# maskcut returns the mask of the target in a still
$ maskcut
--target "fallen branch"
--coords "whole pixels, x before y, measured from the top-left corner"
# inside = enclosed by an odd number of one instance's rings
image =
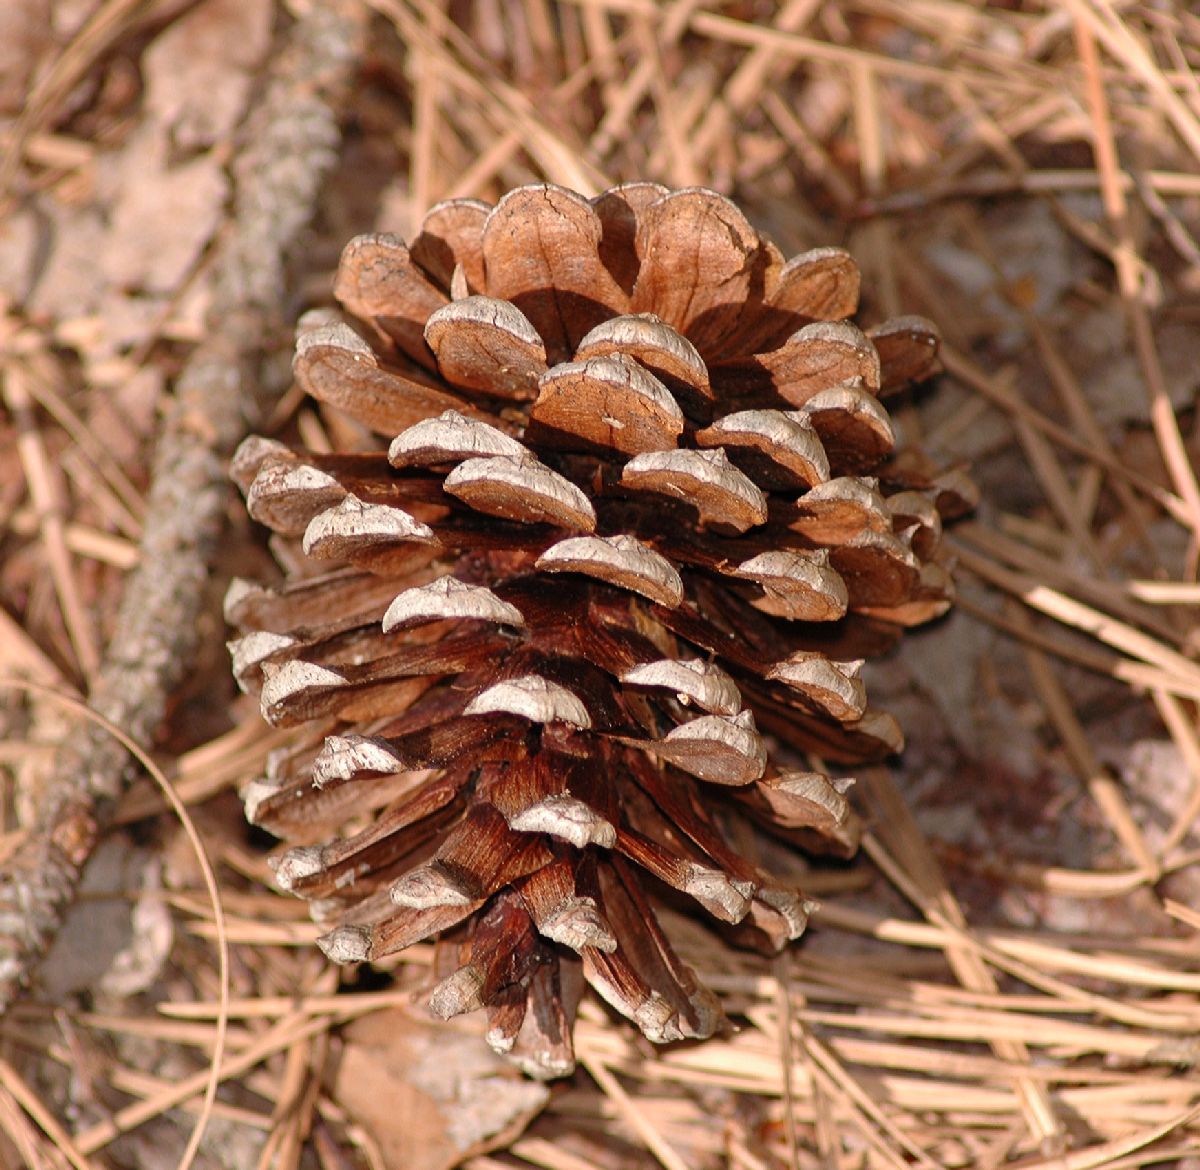
[[[232,228],[216,261],[209,333],[190,358],[177,383],[156,452],[139,563],[126,584],[116,627],[89,700],[92,707],[139,742],[148,743],[163,721],[168,699],[191,669],[204,586],[223,527],[228,491],[226,468],[229,455],[257,413],[262,396],[264,347],[284,328],[288,260],[312,214],[323,181],[335,160],[339,136],[336,111],[360,50],[362,9],[349,0],[311,5],[288,32],[259,105],[246,128],[246,144],[233,169],[237,194]],[[0,876],[0,1012],[9,1005],[48,946],[74,896],[82,868],[108,824],[136,766],[120,744],[99,730],[87,729],[63,752],[47,790],[45,809]]]

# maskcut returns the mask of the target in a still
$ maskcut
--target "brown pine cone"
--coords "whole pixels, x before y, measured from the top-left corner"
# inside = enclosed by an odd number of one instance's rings
[[[312,901],[326,955],[339,962],[375,959],[439,934],[455,960],[431,997],[440,1016],[485,1008],[491,1044],[540,1077],[572,1069],[571,1022],[584,980],[655,1042],[710,1035],[723,1021],[721,1007],[669,945],[651,903],[677,890],[751,943],[777,950],[804,930],[810,902],[737,851],[744,821],[846,855],[857,845],[843,782],[799,767],[817,757],[840,765],[884,756],[902,747],[896,721],[866,707],[859,660],[949,606],[950,579],[939,549],[942,516],[969,503],[962,475],[934,477],[892,458],[893,428],[877,394],[929,373],[938,334],[921,318],[900,318],[864,334],[847,320],[857,309],[859,270],[844,250],[823,247],[788,260],[718,193],[634,182],[590,199],[552,185],[520,187],[494,206],[456,199],[433,208],[411,246],[387,234],[358,237],[344,251],[335,293],[362,328],[327,323],[300,334],[294,368],[300,387],[389,440],[388,452],[325,455],[251,438],[233,467],[253,518],[302,545],[282,586],[235,582],[226,601],[236,675],[277,727],[314,722],[320,736],[279,757],[246,794],[249,819],[296,844],[277,862],[278,885]]]

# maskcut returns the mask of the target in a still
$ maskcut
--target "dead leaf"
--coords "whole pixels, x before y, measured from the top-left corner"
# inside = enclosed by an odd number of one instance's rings
[[[417,1009],[395,1008],[357,1020],[344,1031],[346,1045],[336,1077],[335,1095],[353,1119],[364,1128],[379,1147],[385,1165],[414,1170],[448,1170],[465,1159],[508,1144],[516,1138],[544,1106],[550,1096],[546,1086],[522,1078],[504,1059],[492,1053],[483,1040],[481,1020],[467,1020],[464,1026],[431,1021]]]
[[[269,0],[206,0],[183,15],[153,41],[144,56],[147,113],[178,149],[186,151],[205,149],[221,142],[234,129],[245,109],[253,74],[269,47],[274,7]]]
[[[24,0],[20,3],[0,5],[0,110],[6,114],[14,114],[20,111],[29,94],[30,84],[36,65],[51,46],[52,38],[49,0]]]
[[[116,177],[119,188],[103,253],[103,266],[112,282],[121,287],[166,294],[179,288],[201,251],[215,235],[228,194],[228,181],[216,158],[208,153],[177,166],[170,166],[168,140],[157,125],[147,122],[119,157],[121,175]]]
[[[48,197],[42,210],[44,218],[33,237],[32,272],[33,287],[28,290],[12,289],[22,299],[27,298],[27,308],[31,315],[55,320],[89,315],[104,297],[109,287],[107,275],[95,261],[107,245],[103,214],[97,207],[71,208]],[[28,246],[28,237],[22,242],[23,229],[19,228],[11,238],[11,245],[18,253]],[[19,272],[24,257],[18,256],[13,263]]]

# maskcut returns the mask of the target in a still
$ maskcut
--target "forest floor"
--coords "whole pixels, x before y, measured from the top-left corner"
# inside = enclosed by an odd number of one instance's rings
[[[879,1168],[1200,1166],[1200,582],[1200,14],[1185,0],[512,0],[21,0],[0,10],[0,873],[79,830],[80,889],[62,888],[28,919],[71,903],[51,948],[23,935],[22,908],[0,902],[0,981],[30,978],[0,1022],[0,1167],[472,1168]],[[949,536],[959,564],[957,609],[866,669],[873,699],[899,716],[909,747],[891,766],[860,772],[853,797],[869,831],[855,863],[811,866],[805,888],[822,902],[806,939],[774,961],[730,949],[697,921],[672,916],[669,931],[738,1026],[717,1040],[656,1050],[595,1000],[581,1006],[576,1076],[543,1088],[490,1059],[477,1018],[433,1026],[421,1005],[432,947],[349,973],[324,962],[304,905],[274,891],[267,863],[273,842],[246,827],[237,793],[284,739],[232,685],[220,601],[231,577],[262,572],[269,553],[232,488],[204,489],[209,525],[183,553],[167,440],[220,459],[247,428],[321,433],[321,421],[289,385],[290,327],[303,310],[327,304],[341,244],[363,230],[411,235],[425,208],[451,195],[494,199],[518,184],[547,180],[587,193],[636,178],[725,192],[788,254],[827,243],[848,247],[864,270],[863,324],[910,312],[935,320],[944,338],[939,376],[890,405],[902,436],[942,465],[967,464],[982,502]],[[251,294],[231,287],[241,241],[275,241],[292,262]],[[81,698],[142,743],[160,778],[91,746],[110,735],[80,717]],[[208,393],[197,354],[252,373],[256,394]],[[273,166],[284,174],[257,230],[250,201]],[[73,820],[46,821],[68,793]],[[156,608],[156,582],[183,606]]]

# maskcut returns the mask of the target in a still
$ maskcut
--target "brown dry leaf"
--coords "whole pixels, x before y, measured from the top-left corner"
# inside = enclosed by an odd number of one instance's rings
[[[104,435],[107,448],[122,467],[132,466],[139,453],[140,445],[153,430],[165,380],[162,370],[151,366],[135,367],[124,358],[118,357],[106,366],[96,365],[91,372],[95,383],[105,386],[107,393],[92,403],[88,418],[89,426],[95,434]]]
[[[415,1009],[394,1008],[359,1020],[345,1030],[346,1047],[336,1077],[335,1095],[353,1119],[364,1128],[379,1147],[385,1165],[413,1170],[448,1170],[466,1158],[512,1142],[544,1106],[550,1095],[546,1087],[523,1078],[484,1044],[479,1026],[449,1025],[427,1019]]]
[[[188,151],[207,148],[226,139],[243,114],[255,70],[264,57],[270,43],[273,9],[271,0],[207,0],[188,11],[155,39],[145,55],[144,66],[147,90],[147,113],[178,149]]]
[[[19,3],[0,5],[0,110],[6,114],[18,113],[28,95],[32,76],[39,59],[51,46],[50,0],[25,0]]]
[[[217,230],[228,193],[228,181],[217,158],[207,153],[179,166],[171,166],[169,138],[160,124],[147,123],[119,158],[119,167],[114,178],[119,190],[101,261],[111,281],[121,287],[165,294],[178,289],[201,252]]]
[[[33,311],[68,321],[102,312],[108,349],[143,341],[161,314],[153,298],[177,294],[220,224],[230,190],[221,150],[245,110],[254,69],[265,55],[269,42],[272,7],[268,0],[210,0],[168,27],[145,54],[146,97],[141,122],[119,150],[99,153],[96,160],[97,207],[62,204],[49,193],[38,207],[49,227],[42,245],[46,254],[31,297]],[[19,231],[11,243],[14,294],[25,299],[22,277],[37,257],[27,257],[25,237]]]
[[[110,286],[107,274],[95,260],[107,247],[103,216],[98,208],[73,208],[48,198],[39,216],[37,212],[16,216],[0,238],[0,250],[5,294],[25,303],[33,316],[57,319],[89,316],[103,300]]]
[[[39,274],[39,246],[42,230],[35,212],[30,208],[12,210],[0,223],[0,296],[15,302],[25,302]],[[4,68],[0,64],[0,76]]]

